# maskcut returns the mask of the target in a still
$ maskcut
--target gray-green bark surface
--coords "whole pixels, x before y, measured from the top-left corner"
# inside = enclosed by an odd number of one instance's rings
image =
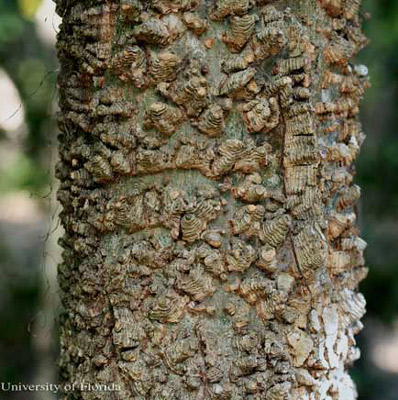
[[[58,269],[65,313],[62,323],[61,375],[63,382],[117,383],[122,391],[76,391],[65,393],[65,399],[182,399],[353,400],[357,394],[346,369],[358,356],[354,336],[360,329],[365,303],[356,286],[366,274],[362,254],[366,243],[358,237],[354,208],[360,190],[353,182],[353,163],[364,137],[357,117],[359,101],[368,82],[366,68],[349,62],[367,41],[360,31],[359,0],[250,1],[246,0],[140,0],[99,1],[58,0],[58,12],[63,18],[58,44],[60,62],[60,161],[57,172],[62,185],[57,195],[62,204],[64,262]]]

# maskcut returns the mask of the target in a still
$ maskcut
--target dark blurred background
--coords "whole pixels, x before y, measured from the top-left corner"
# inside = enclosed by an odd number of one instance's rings
[[[58,206],[55,200],[56,183],[52,174],[56,152],[56,128],[53,120],[57,98],[56,88],[57,64],[55,56],[55,37],[59,22],[51,0],[0,0],[0,271],[0,382],[56,382],[57,332],[56,318],[59,309],[55,272],[60,253],[56,241],[62,233],[57,221]],[[362,189],[359,219],[363,237],[369,245],[365,255],[371,272],[361,286],[368,303],[368,312],[363,321],[365,328],[358,338],[363,355],[351,373],[358,385],[360,400],[396,400],[398,396],[398,138],[396,132],[398,128],[398,0],[364,0],[362,14],[369,12],[373,18],[364,21],[364,29],[371,42],[355,62],[368,65],[371,74],[372,88],[367,91],[361,110],[363,126],[367,137],[357,164],[357,181]],[[30,398],[41,400],[54,400],[56,396],[48,392],[31,393]],[[0,399],[19,399],[26,398],[24,393],[0,393]]]

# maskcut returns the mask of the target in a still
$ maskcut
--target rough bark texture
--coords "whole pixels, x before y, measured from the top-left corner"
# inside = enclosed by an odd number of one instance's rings
[[[61,376],[64,382],[117,383],[121,392],[69,392],[64,399],[187,399],[353,400],[357,393],[346,369],[358,356],[354,335],[360,330],[365,301],[356,288],[367,272],[363,264],[364,241],[358,237],[354,208],[360,191],[353,182],[353,163],[364,137],[357,117],[359,101],[368,82],[366,68],[348,62],[367,43],[360,30],[359,0],[249,0],[57,0],[58,12],[64,18],[57,44],[62,68],[59,80],[61,99],[60,128],[59,199],[63,205],[64,263],[58,268],[65,314],[62,324]]]

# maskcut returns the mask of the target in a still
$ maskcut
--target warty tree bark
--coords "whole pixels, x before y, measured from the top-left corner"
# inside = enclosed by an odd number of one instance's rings
[[[353,400],[357,393],[346,369],[358,356],[354,336],[360,329],[366,301],[356,288],[366,274],[362,254],[366,243],[359,238],[354,207],[361,191],[353,182],[353,163],[364,138],[358,118],[358,104],[368,81],[366,67],[349,63],[367,41],[360,29],[359,0],[57,0],[57,9],[63,20],[57,43],[60,62],[60,161],[56,171],[62,183],[58,195],[64,210],[61,217],[66,232],[62,241],[64,263],[58,267],[65,315],[62,320],[61,378],[63,382],[119,385],[121,391],[72,391],[64,394],[65,399],[182,399]]]

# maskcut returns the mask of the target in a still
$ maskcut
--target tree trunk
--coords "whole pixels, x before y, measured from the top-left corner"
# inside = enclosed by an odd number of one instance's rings
[[[57,170],[61,185],[58,195],[64,209],[61,216],[66,232],[62,241],[64,262],[58,269],[65,315],[62,319],[61,380],[76,386],[72,390],[66,385],[64,399],[182,399],[350,400],[356,397],[355,386],[345,370],[359,355],[353,336],[360,330],[365,301],[356,288],[366,274],[362,254],[366,243],[359,238],[354,207],[360,190],[353,182],[353,162],[364,138],[357,115],[359,101],[368,82],[366,67],[348,62],[367,43],[360,29],[359,0],[145,0],[57,0],[58,13],[64,18],[57,42],[60,62],[60,160]]]

